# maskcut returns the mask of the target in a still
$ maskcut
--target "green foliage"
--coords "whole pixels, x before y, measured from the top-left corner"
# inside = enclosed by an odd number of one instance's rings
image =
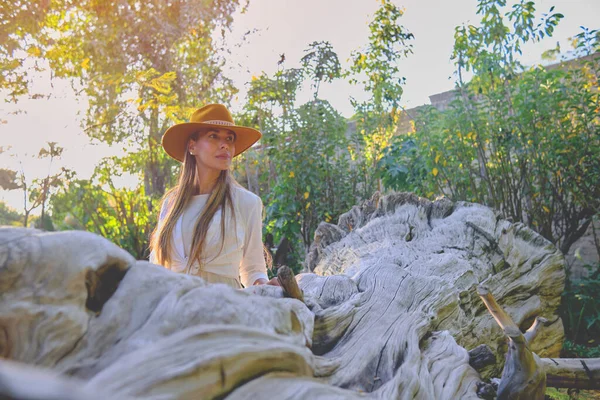
[[[596,342],[600,336],[600,298],[597,296],[600,291],[600,264],[594,267],[589,265],[584,266],[589,270],[588,276],[577,280],[568,279],[566,283],[561,305],[561,316],[565,324],[565,334],[568,341],[565,345],[563,350],[569,354],[598,353],[600,343]],[[593,356],[597,358],[600,354]]]
[[[545,393],[545,397],[546,399],[555,400],[571,400],[571,396],[570,395],[566,393],[562,393],[559,389],[553,388],[547,388]]]
[[[22,226],[23,222],[24,216],[15,210],[6,205],[4,202],[0,202],[0,226],[4,225],[11,226]]]
[[[383,157],[379,160],[378,167],[379,174],[385,187],[397,191],[404,191],[413,192],[419,195],[425,195],[422,191],[422,182],[426,179],[427,169],[425,161],[420,155],[417,143],[411,136],[395,136],[389,146],[385,148]]]
[[[301,235],[304,251],[310,246],[315,229],[321,220],[330,221],[351,206],[354,201],[351,182],[345,172],[348,168],[348,154],[344,146],[346,142],[344,135],[346,128],[345,120],[325,101],[317,100],[303,105],[296,110],[296,118],[292,123],[292,133],[288,136],[282,149],[270,156],[278,173],[276,182],[267,198],[267,215],[269,222],[266,229],[275,228],[278,236],[294,237]]]
[[[148,204],[151,200],[146,195],[141,187],[134,189],[116,188],[109,183],[103,185],[94,183],[90,180],[74,180],[66,187],[53,196],[52,201],[53,218],[57,230],[69,230],[73,229],[84,230],[99,234],[128,251],[138,259],[148,258],[148,238],[156,222],[156,216],[150,212]],[[154,207],[159,206],[155,200]]]
[[[337,55],[333,50],[332,45],[328,42],[313,42],[305,51],[305,55],[301,60],[305,72],[313,80],[314,96],[315,101],[318,97],[318,93],[321,82],[330,82],[341,76],[341,66]]]
[[[238,119],[241,123],[256,127],[263,132],[261,147],[249,150],[238,160],[238,169],[243,166],[244,171],[237,177],[262,194],[266,208],[265,232],[273,234],[275,243],[286,237],[292,244],[292,267],[298,270],[304,257],[304,252],[309,247],[317,225],[322,220],[331,221],[354,204],[353,182],[349,173],[349,158],[346,135],[346,121],[328,102],[317,98],[299,107],[295,106],[297,92],[305,77],[311,77],[317,97],[320,81],[327,82],[339,75],[337,57],[328,43],[313,43],[306,52],[302,70],[281,68],[272,78],[264,74],[259,77],[253,77],[248,95],[249,99],[244,112]]]
[[[361,198],[369,198],[378,186],[378,163],[394,131],[398,115],[397,110],[404,82],[397,64],[399,60],[412,52],[412,45],[408,42],[414,38],[397,22],[404,12],[387,0],[383,2],[370,25],[369,46],[353,53],[351,70],[344,72],[330,42],[312,42],[301,60],[302,70],[280,68],[272,78],[264,74],[251,80],[248,95],[248,102],[240,120],[263,131],[262,147],[246,153],[237,165],[245,167],[245,173],[238,177],[248,183],[248,187],[257,187],[265,200],[267,215],[265,231],[273,234],[276,243],[284,237],[291,240],[297,269],[312,241],[314,232],[320,221],[333,222]],[[329,82],[342,76],[349,77],[352,83],[361,84],[371,96],[370,102],[359,103],[352,100],[356,113],[354,119],[356,130],[348,129],[347,122],[328,102],[318,98],[321,82]],[[314,100],[296,107],[296,95],[305,78],[311,79]]]
[[[352,65],[349,72],[351,76],[350,82],[362,84],[366,92],[370,93],[372,97],[370,102],[373,106],[375,112],[389,110],[398,108],[405,78],[401,76],[398,61],[412,53],[412,46],[410,42],[415,36],[398,23],[404,12],[389,0],[383,0],[382,5],[375,13],[373,20],[369,25],[370,32],[369,44],[365,50],[352,52]]]
[[[398,109],[403,90],[405,78],[401,76],[398,61],[412,53],[413,34],[408,32],[399,22],[404,12],[388,0],[384,0],[374,16],[373,20],[369,25],[370,33],[368,46],[360,51],[353,52],[351,68],[346,74],[354,84],[361,84],[366,92],[371,96],[367,102],[361,102],[351,99],[355,112],[354,121],[357,127],[351,138],[351,156],[353,161],[354,173],[358,181],[358,190],[361,198],[369,198],[375,190],[382,190],[378,180],[382,173],[378,168],[385,149],[389,144],[395,131],[395,125],[399,117]]]
[[[31,181],[27,180],[23,168],[18,171],[6,169],[0,169],[0,188],[7,190],[22,190],[24,201],[23,208],[24,216],[22,220],[23,226],[27,227],[29,222],[29,215],[35,208],[42,207],[41,215],[35,227],[47,230],[53,230],[52,222],[45,212],[48,200],[52,193],[54,191],[61,187],[73,176],[73,172],[65,168],[61,168],[57,173],[52,174],[52,164],[54,160],[60,158],[64,149],[53,142],[48,142],[46,147],[41,148],[37,156],[38,159],[49,158],[47,174],[44,178],[36,178]]]
[[[562,357],[569,358],[600,358],[600,345],[587,345],[577,344],[569,340],[566,340],[561,353]]]
[[[482,17],[480,26],[457,27],[454,54],[459,80],[464,69],[475,74],[470,84],[458,83],[455,99],[446,111],[440,112],[431,108],[423,110],[417,119],[414,140],[416,150],[408,157],[392,147],[387,154],[399,154],[398,167],[391,170],[392,161],[388,161],[384,180],[400,186],[391,175],[399,170],[409,175],[404,179],[417,183],[425,166],[427,173],[416,191],[429,197],[443,194],[454,200],[466,200],[486,204],[499,210],[506,217],[523,222],[553,242],[565,253],[584,232],[600,209],[600,132],[598,80],[600,73],[600,60],[597,53],[568,67],[550,68],[535,67],[524,71],[516,59],[524,43],[550,35],[562,15],[548,13],[536,23],[533,2],[524,2],[516,5],[502,17],[500,9],[504,1],[479,1],[479,11]],[[578,44],[581,48],[598,49],[595,31],[583,32],[580,38],[588,38]],[[512,22],[512,26],[505,25],[504,21]]]
[[[0,19],[3,23],[2,37],[8,45],[0,47],[0,90],[8,91],[8,98],[16,101],[27,93],[37,75],[30,72],[32,63],[40,71],[49,66],[52,77],[67,79],[88,98],[89,104],[83,123],[84,132],[92,139],[123,146],[128,155],[122,159],[110,161],[122,171],[139,176],[141,188],[135,188],[154,199],[161,197],[167,187],[173,185],[175,162],[167,157],[160,145],[161,136],[170,124],[186,120],[192,110],[200,104],[218,101],[227,103],[236,90],[222,72],[225,59],[219,51],[221,44],[213,33],[221,29],[222,37],[231,25],[231,15],[238,5],[237,1],[215,0],[190,0],[172,3],[156,0],[147,1],[99,2],[94,0],[58,1],[48,2],[19,1],[15,4],[0,7]],[[147,209],[152,212],[152,201],[148,200]]]
[[[545,399],[548,400],[598,400],[598,395],[597,390],[565,389],[547,388],[545,395],[546,395]]]

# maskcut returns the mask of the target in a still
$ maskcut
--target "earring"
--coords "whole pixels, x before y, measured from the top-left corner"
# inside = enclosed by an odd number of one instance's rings
[[[195,154],[191,151],[190,150],[190,155],[194,155]]]

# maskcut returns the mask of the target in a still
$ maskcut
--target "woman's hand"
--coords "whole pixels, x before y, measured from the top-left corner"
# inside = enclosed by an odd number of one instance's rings
[[[253,285],[263,285],[265,284],[275,286],[280,286],[276,276],[268,281],[266,279],[262,278],[257,279],[254,283]]]

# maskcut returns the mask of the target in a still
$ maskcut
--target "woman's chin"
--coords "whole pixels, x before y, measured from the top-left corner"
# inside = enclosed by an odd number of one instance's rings
[[[231,159],[228,159],[230,160],[219,162],[218,165],[217,164],[216,169],[223,170],[229,170],[232,164]]]

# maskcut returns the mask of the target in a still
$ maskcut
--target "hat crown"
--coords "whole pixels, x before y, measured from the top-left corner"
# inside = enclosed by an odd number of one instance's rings
[[[190,122],[203,123],[211,121],[225,121],[234,124],[233,118],[228,110],[224,105],[220,104],[209,104],[195,111],[190,118]]]

